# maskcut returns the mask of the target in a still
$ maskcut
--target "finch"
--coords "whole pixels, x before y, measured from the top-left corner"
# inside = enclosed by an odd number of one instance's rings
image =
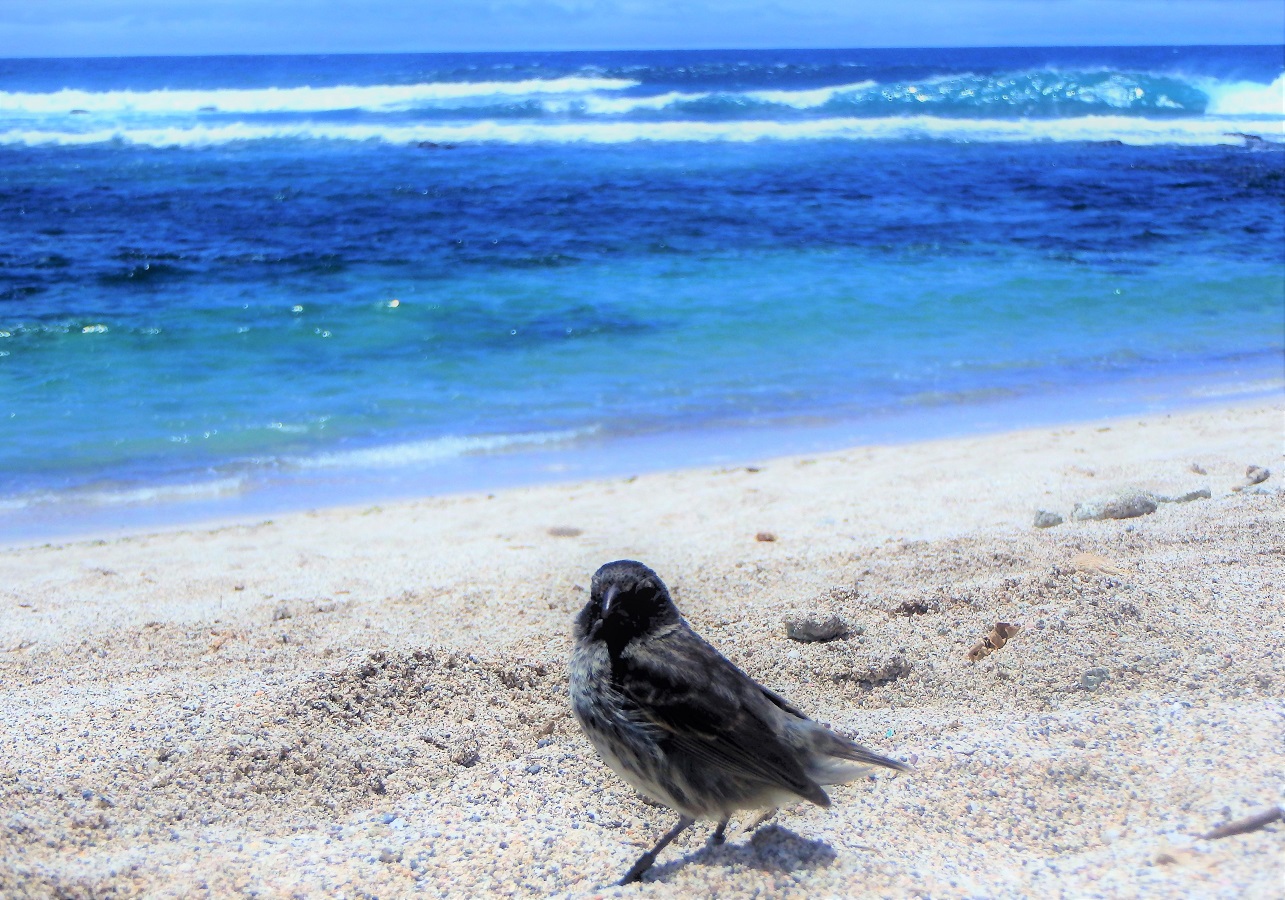
[[[719,821],[712,840],[720,842],[731,815],[742,810],[771,810],[801,798],[826,808],[831,802],[822,786],[849,782],[876,766],[909,772],[907,765],[873,752],[828,730],[771,690],[760,685],[697,635],[682,617],[656,572],[636,561],[622,560],[603,565],[593,576],[590,599],[574,621],[575,644],[570,663],[570,693],[573,709],[584,731],[609,767],[643,794],[678,812],[681,820],[628,870],[619,885],[639,880],[665,846],[700,818]]]

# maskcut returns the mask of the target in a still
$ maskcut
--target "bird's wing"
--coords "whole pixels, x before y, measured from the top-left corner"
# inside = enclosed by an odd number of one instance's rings
[[[824,807],[830,801],[819,785],[808,776],[798,750],[783,740],[779,723],[773,720],[782,714],[761,687],[683,624],[658,639],[636,642],[625,650],[614,674],[619,692],[636,706],[640,715],[663,732],[672,746],[706,764],[789,791]],[[802,715],[786,704],[782,708],[788,713]]]
[[[808,716],[775,691],[761,685],[756,685],[764,696],[775,705],[785,712],[799,719],[810,720]]]
[[[821,757],[834,757],[858,763],[864,766],[879,766],[905,772],[912,771],[911,767],[901,762],[879,754],[818,724],[775,692],[765,687],[759,686],[766,698],[786,713],[801,721],[786,727],[806,729],[813,750]],[[828,777],[834,777],[842,769],[831,767]],[[823,776],[820,780],[821,784],[839,783],[826,780]],[[816,779],[818,773],[814,768],[809,774]],[[853,773],[861,772],[865,769],[851,769]]]

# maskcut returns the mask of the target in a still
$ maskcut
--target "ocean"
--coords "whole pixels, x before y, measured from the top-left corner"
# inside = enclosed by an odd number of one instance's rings
[[[1285,47],[654,52],[0,60],[0,537],[10,541],[151,524],[692,465],[733,464],[760,456],[1170,408],[1232,396],[1281,396],[1285,326]]]

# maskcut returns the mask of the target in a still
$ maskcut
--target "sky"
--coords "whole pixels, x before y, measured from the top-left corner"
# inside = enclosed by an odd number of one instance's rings
[[[1104,45],[1285,44],[1285,3],[1280,0],[198,0],[0,0],[0,57],[533,50]]]

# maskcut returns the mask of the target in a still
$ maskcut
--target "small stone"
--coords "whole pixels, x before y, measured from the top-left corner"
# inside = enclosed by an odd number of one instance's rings
[[[830,677],[836,682],[852,682],[867,690],[890,684],[910,675],[912,666],[903,654],[897,653],[881,661],[869,660],[867,665],[858,664],[834,673]]]
[[[1154,513],[1158,506],[1156,497],[1148,491],[1137,489],[1129,489],[1108,497],[1095,499],[1076,504],[1071,517],[1078,520],[1100,520],[1111,519],[1115,520],[1133,518]]]
[[[1239,485],[1234,486],[1230,489],[1235,492],[1240,491],[1251,492],[1249,489],[1256,485],[1260,484],[1270,477],[1270,470],[1256,465],[1249,465],[1246,470],[1244,483]],[[1252,492],[1254,493],[1265,493],[1262,489]]]
[[[386,847],[380,850],[379,859],[381,862],[388,863],[394,862],[399,860],[401,856],[401,852],[396,852],[390,848]]]
[[[1260,465],[1252,465],[1245,469],[1245,483],[1241,485],[1234,485],[1231,490],[1238,491],[1244,491],[1248,494],[1266,494],[1266,490],[1260,489],[1252,491],[1249,488],[1260,484],[1272,477],[1271,469],[1265,469]]]
[[[841,638],[849,633],[849,627],[845,621],[837,615],[821,616],[798,615],[785,620],[786,634],[790,639],[801,642],[824,642]]]
[[[1088,669],[1081,677],[1081,684],[1084,689],[1090,691],[1095,691],[1111,677],[1107,668],[1099,667]]]
[[[1041,509],[1037,511],[1034,517],[1034,527],[1043,529],[1053,527],[1062,524],[1064,521],[1063,517],[1058,513]]]
[[[759,542],[774,542],[778,539],[775,534],[771,532],[762,531],[757,533],[755,539]]]
[[[547,532],[550,536],[559,537],[577,537],[583,534],[583,529],[570,526],[556,526],[548,528]]]
[[[1202,499],[1211,499],[1212,495],[1211,491],[1209,487],[1201,487],[1186,492],[1180,495],[1156,497],[1160,502],[1179,503],[1184,503]]]
[[[480,754],[479,750],[476,746],[464,745],[453,752],[450,757],[452,762],[463,767],[468,768],[477,764],[480,760]]]
[[[1189,466],[1189,470],[1195,474],[1206,475],[1207,471],[1197,462],[1192,462]]]

